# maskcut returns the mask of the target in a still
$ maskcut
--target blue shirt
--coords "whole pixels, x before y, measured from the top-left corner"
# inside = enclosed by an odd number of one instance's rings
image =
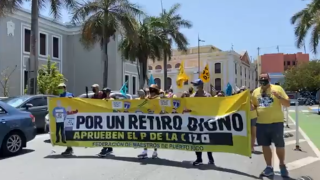
[[[61,97],[73,97],[75,96],[71,93],[69,92],[65,92],[59,95]]]
[[[65,119],[67,116],[67,112],[65,108],[63,107],[55,107],[52,112],[53,117],[55,117],[56,123],[63,123]]]

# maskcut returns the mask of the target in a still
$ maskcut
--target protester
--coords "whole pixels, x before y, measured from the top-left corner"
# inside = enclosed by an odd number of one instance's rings
[[[58,88],[59,97],[67,97],[71,98],[75,96],[72,93],[68,92],[67,93],[66,87],[67,87],[65,83],[60,83],[57,88]],[[73,153],[73,148],[71,147],[67,147],[65,151],[60,154],[63,155],[72,155]],[[64,138],[63,141],[66,141]]]
[[[276,153],[279,159],[280,167],[280,173],[282,177],[288,177],[288,171],[284,162],[285,156],[284,128],[283,123],[284,118],[282,110],[282,106],[289,107],[290,103],[289,99],[287,95],[281,86],[275,85],[270,84],[270,79],[268,74],[261,74],[259,78],[259,82],[261,86],[254,90],[252,94],[252,102],[258,113],[258,117],[256,125],[257,135],[257,140],[258,144],[262,146],[264,156],[267,166],[261,174],[265,176],[270,176],[274,175],[272,164],[272,151],[270,147],[271,143],[273,142],[276,148]]]
[[[174,94],[172,89],[170,89],[169,88],[167,97],[170,98],[176,98],[178,97]]]
[[[99,85],[97,84],[93,84],[92,87],[92,91],[94,94],[92,97],[92,99],[103,99],[103,92],[99,90]]]
[[[160,99],[159,94],[160,94],[160,90],[156,84],[151,84],[149,88],[149,96],[148,94],[147,99]],[[144,158],[148,157],[147,154],[147,148],[144,148],[143,152],[137,156],[139,157],[137,158]],[[154,151],[152,155],[152,158],[156,158],[158,157],[157,148],[154,148]],[[153,112],[155,110],[148,110],[149,112]]]
[[[164,92],[161,88],[159,91],[160,92],[159,97],[162,98],[166,98],[165,94],[165,90]]]
[[[181,96],[181,98],[187,97],[191,97],[190,96],[189,92],[185,91],[184,91]]]
[[[194,91],[193,87],[190,87],[188,90],[188,92],[191,96],[194,92]]]
[[[103,94],[102,97],[103,100],[112,100],[114,99],[110,97],[111,91],[111,89],[107,87],[105,88],[103,88],[102,91]]]
[[[143,89],[138,90],[138,93],[137,93],[139,97],[135,99],[145,99],[146,98],[146,94],[147,94],[145,90]]]
[[[207,92],[203,90],[203,86],[204,84],[202,80],[201,79],[197,79],[190,83],[195,87],[196,91],[196,92],[191,95],[190,97],[211,97],[211,95]],[[194,167],[195,166],[203,164],[202,156],[202,152],[195,152],[197,157],[196,161],[193,162]],[[209,164],[213,164],[214,166],[214,160],[212,154],[212,152],[207,152],[208,158],[209,160]]]

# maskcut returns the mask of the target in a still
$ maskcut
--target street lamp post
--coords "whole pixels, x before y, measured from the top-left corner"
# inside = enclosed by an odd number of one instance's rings
[[[200,42],[205,42],[205,41],[200,39],[199,34],[198,37],[198,75],[200,79]]]

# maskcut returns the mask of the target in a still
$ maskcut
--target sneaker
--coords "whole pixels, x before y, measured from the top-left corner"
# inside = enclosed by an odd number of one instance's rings
[[[260,173],[264,176],[268,177],[274,175],[274,172],[272,167],[266,167],[262,173]]]
[[[209,160],[208,164],[211,165],[215,165],[215,164],[213,160]]]
[[[158,155],[157,151],[154,151],[152,155],[152,158],[157,158],[158,156]]]
[[[280,172],[281,176],[286,178],[289,177],[289,174],[286,166],[284,165],[280,165]]]
[[[144,159],[148,157],[147,152],[145,149],[141,154],[138,155],[138,158]]]
[[[73,155],[73,151],[71,150],[67,150],[63,152],[62,151],[61,155],[68,156],[69,156]]]
[[[202,165],[203,163],[204,162],[200,161],[197,160],[193,162],[194,167],[195,166]]]
[[[104,152],[102,151],[97,155],[100,157],[105,157],[112,153],[113,152],[108,150]]]

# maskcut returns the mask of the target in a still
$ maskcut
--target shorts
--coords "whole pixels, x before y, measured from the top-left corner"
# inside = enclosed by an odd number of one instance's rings
[[[261,124],[257,123],[256,126],[256,136],[258,145],[263,146],[270,146],[273,142],[276,148],[277,147],[281,148],[285,147],[284,136],[284,126],[282,122],[278,122],[280,123],[265,124]]]
[[[257,118],[253,118],[255,119],[251,119],[251,127],[256,126]]]

